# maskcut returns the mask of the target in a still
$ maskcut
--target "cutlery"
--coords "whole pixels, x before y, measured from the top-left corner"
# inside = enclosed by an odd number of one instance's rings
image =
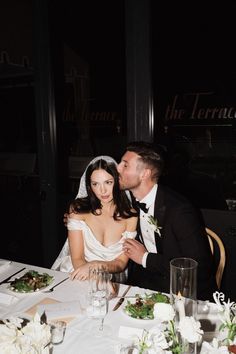
[[[41,291],[44,293],[48,293],[53,292],[56,287],[67,280],[68,279],[70,278],[68,277],[59,282],[49,289],[47,290]]]
[[[0,285],[6,283],[15,275],[19,273],[25,269],[27,269],[25,267],[21,269],[14,273],[8,277],[1,281],[0,280]]]
[[[114,311],[118,309],[120,307],[124,300],[126,295],[130,289],[131,288],[131,284],[130,286],[128,286],[122,295],[119,300],[114,307],[113,310]]]

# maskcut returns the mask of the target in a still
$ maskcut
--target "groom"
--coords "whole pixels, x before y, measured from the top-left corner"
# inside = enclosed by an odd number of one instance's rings
[[[170,281],[170,260],[174,258],[183,257],[194,258],[198,263],[197,296],[201,300],[211,299],[213,293],[216,289],[213,260],[204,227],[199,218],[197,213],[189,201],[180,195],[158,183],[161,174],[163,169],[163,160],[160,154],[155,151],[149,143],[141,142],[135,142],[128,145],[124,154],[118,166],[118,170],[120,177],[120,187],[130,191],[133,202],[139,212],[138,237],[134,240],[129,239],[125,241],[123,249],[125,253],[130,259],[129,265],[128,280],[129,284],[141,287],[169,293]]]

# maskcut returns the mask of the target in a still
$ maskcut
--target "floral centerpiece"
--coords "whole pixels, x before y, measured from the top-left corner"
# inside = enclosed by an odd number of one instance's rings
[[[0,321],[0,353],[3,354],[49,354],[50,348],[51,335],[50,326],[46,322],[45,316],[40,317],[37,312],[34,317],[31,321],[19,318],[11,318],[4,320]]]
[[[135,349],[134,353],[143,354],[152,354],[156,353],[163,354],[181,354],[189,352],[189,344],[197,345],[197,344],[201,345],[201,354],[213,354],[236,353],[236,304],[229,300],[226,302],[224,301],[225,297],[223,293],[215,292],[213,295],[218,311],[221,324],[219,328],[220,335],[216,338],[210,343],[203,341],[202,340],[204,332],[201,328],[201,323],[191,316],[185,316],[180,319],[179,323],[176,323],[175,318],[175,312],[171,304],[167,303],[156,303],[154,306],[154,317],[159,320],[159,324],[148,331],[144,330],[143,337],[135,339]]]
[[[165,303],[156,303],[154,306],[154,317],[159,320],[161,324],[155,327],[147,333],[145,330],[143,338],[139,339],[136,343],[139,349],[139,354],[147,353],[151,354],[156,353],[168,353],[181,354],[187,352],[189,343],[196,343],[201,340],[203,332],[201,328],[200,322],[195,320],[193,317],[186,316],[181,318],[178,325],[175,322],[175,312],[171,304]]]

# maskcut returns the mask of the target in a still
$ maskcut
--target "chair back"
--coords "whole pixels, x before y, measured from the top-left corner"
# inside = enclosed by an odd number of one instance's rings
[[[214,255],[215,253],[215,248],[214,250],[215,245],[218,245],[219,255],[219,259],[216,272],[216,282],[219,290],[220,289],[222,278],[225,266],[226,258],[225,252],[225,248],[223,243],[219,236],[209,228],[205,228],[209,242],[212,254]]]

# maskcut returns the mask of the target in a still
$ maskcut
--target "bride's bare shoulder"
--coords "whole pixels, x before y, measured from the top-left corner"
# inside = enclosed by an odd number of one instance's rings
[[[78,213],[70,212],[69,214],[69,218],[83,221],[87,221],[86,220],[88,216],[88,213]]]

